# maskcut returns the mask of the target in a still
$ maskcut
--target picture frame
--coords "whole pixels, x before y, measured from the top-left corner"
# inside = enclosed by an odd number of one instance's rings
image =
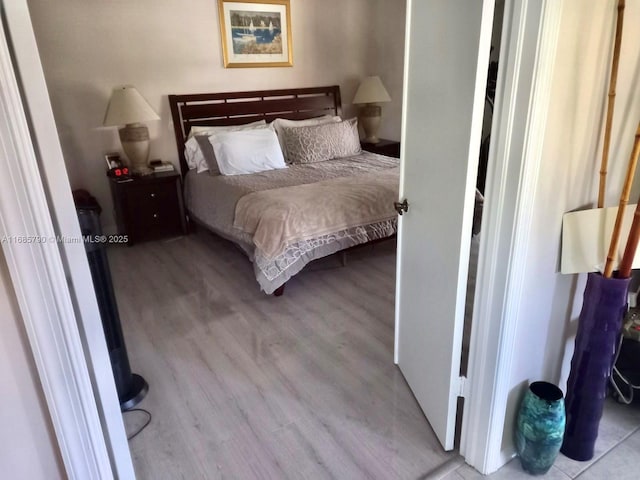
[[[279,67],[289,67],[293,65],[290,5],[290,0],[246,0],[242,1],[218,0],[220,29],[224,64],[224,68]]]
[[[111,152],[104,155],[105,160],[107,167],[108,171],[114,168],[121,168],[123,167],[123,163],[119,154],[119,153],[115,152]]]

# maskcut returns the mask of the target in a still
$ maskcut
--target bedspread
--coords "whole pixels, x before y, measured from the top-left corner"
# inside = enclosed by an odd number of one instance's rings
[[[289,245],[321,236],[392,219],[396,214],[392,203],[398,198],[398,181],[399,169],[396,167],[388,170],[322,181],[306,185],[299,185],[256,192],[243,196],[236,204],[234,226],[245,233],[251,235],[254,245],[266,259],[272,259],[283,253]]]

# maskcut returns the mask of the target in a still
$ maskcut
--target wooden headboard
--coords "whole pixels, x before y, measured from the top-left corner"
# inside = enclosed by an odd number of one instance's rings
[[[244,124],[264,119],[269,122],[276,118],[299,119],[311,118],[328,114],[341,115],[341,100],[339,86],[256,91],[175,95],[168,95],[170,104],[181,170],[183,176],[189,171],[184,155],[184,145],[192,125],[220,126]]]

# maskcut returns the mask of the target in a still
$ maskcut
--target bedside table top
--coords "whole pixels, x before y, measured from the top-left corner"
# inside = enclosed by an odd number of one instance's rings
[[[362,147],[381,148],[398,145],[401,143],[398,141],[380,138],[380,141],[377,143],[370,143],[362,141],[360,142]]]
[[[366,151],[391,157],[399,158],[400,156],[401,145],[399,141],[390,140],[386,139],[380,139],[379,143],[368,143],[361,140],[361,148]]]
[[[169,172],[158,172],[147,175],[141,176],[132,176],[126,179],[122,179],[117,177],[109,177],[109,179],[115,183],[121,184],[128,183],[150,183],[161,180],[174,178],[176,177],[180,177],[180,173],[174,170]]]

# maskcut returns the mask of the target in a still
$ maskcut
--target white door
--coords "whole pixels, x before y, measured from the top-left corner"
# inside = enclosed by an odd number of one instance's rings
[[[402,149],[401,199],[408,199],[409,211],[400,217],[398,243],[396,326],[396,361],[433,429],[446,450],[453,449],[457,398],[461,384],[459,376],[466,287],[476,178],[493,16],[493,0],[474,1],[452,0],[409,0],[407,4],[407,34],[405,60],[404,107]]]

